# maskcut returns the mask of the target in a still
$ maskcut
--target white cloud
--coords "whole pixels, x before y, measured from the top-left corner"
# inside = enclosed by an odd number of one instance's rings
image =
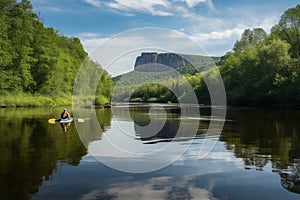
[[[101,5],[100,1],[98,0],[85,0],[86,2],[96,7],[100,7]]]
[[[106,40],[106,38],[101,36],[99,33],[84,32],[77,35],[77,36],[81,41],[86,52],[90,53],[100,44]]]
[[[138,1],[134,0],[116,0],[112,2],[108,2],[106,5],[111,8],[127,12],[132,12],[132,11],[149,13],[153,15],[162,16],[169,16],[173,15],[172,13],[167,11],[167,9],[171,7],[171,3],[167,0],[142,0]]]
[[[116,11],[121,11],[123,15],[128,16],[128,15],[133,16],[135,12],[143,13],[147,13],[156,16],[172,16],[177,15],[185,17],[191,16],[191,12],[192,13],[196,11],[190,10],[200,4],[206,4],[210,10],[214,10],[214,6],[212,0],[138,0],[140,1],[132,0],[114,0],[108,1],[101,3],[100,0],[84,0],[89,4],[96,7],[105,6],[112,9]]]
[[[187,18],[181,20],[185,21],[185,25],[181,28],[184,28],[184,32],[188,34],[193,40],[197,42],[205,48],[212,55],[220,56],[231,50],[235,42],[241,38],[241,36],[245,29],[262,28],[268,33],[269,33],[271,29],[278,21],[282,13],[270,10],[262,13],[260,9],[251,8],[237,9],[238,8],[233,9],[228,7],[221,10],[216,11],[213,16],[205,16],[198,13],[193,12],[189,14]]]
[[[195,16],[193,12],[192,12],[187,8],[183,6],[174,6],[174,9],[172,9],[182,17],[185,18],[193,18],[191,17]]]
[[[177,5],[177,3],[182,3],[186,4],[188,8],[193,8],[200,4],[207,4],[207,5],[210,10],[214,10],[214,6],[212,0],[170,0],[173,2],[173,6],[174,4]]]
[[[199,33],[191,36],[191,38],[199,42],[199,41],[201,42],[211,40],[223,40],[240,37],[244,30],[245,29],[239,28],[235,28],[233,29],[227,29],[220,31],[213,31],[209,33]]]
[[[203,3],[207,1],[205,0],[186,0],[187,5],[192,8],[193,7],[194,7],[200,3]]]

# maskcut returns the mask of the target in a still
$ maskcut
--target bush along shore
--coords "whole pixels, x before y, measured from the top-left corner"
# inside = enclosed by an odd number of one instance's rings
[[[68,106],[72,105],[72,96],[51,97],[47,96],[35,95],[27,95],[24,94],[20,95],[12,95],[0,96],[0,108],[15,107],[49,107],[64,106]],[[103,96],[99,96],[97,97],[89,97],[88,100],[84,106],[87,107],[106,107],[106,108],[110,107],[110,103],[108,99]]]

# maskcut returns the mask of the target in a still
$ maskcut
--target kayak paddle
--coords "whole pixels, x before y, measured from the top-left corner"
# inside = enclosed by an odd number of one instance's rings
[[[51,118],[53,119],[50,119],[49,118],[48,123],[53,124],[55,124],[56,120],[57,119]]]
[[[58,119],[52,118],[48,120],[48,123],[52,124],[56,124],[55,123],[57,120]],[[77,118],[78,122],[85,122],[85,119],[81,118]]]

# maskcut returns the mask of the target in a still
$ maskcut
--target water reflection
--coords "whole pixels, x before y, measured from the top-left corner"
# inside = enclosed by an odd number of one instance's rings
[[[197,123],[198,129],[195,142],[187,153],[173,165],[165,169],[152,173],[136,175],[117,172],[100,164],[93,165],[82,162],[83,157],[90,157],[78,136],[73,122],[65,134],[59,124],[52,125],[47,123],[48,119],[60,113],[61,108],[53,109],[0,109],[0,199],[30,199],[32,195],[39,194],[41,198],[56,198],[57,193],[69,189],[67,193],[71,196],[75,194],[80,199],[102,198],[110,199],[126,197],[137,198],[142,196],[146,198],[183,199],[190,199],[200,197],[204,199],[211,199],[215,197],[221,199],[245,199],[246,195],[243,191],[255,191],[255,197],[267,198],[273,193],[277,195],[272,199],[294,199],[300,197],[294,194],[281,191],[282,187],[291,192],[300,194],[300,127],[298,121],[300,117],[300,110],[278,109],[257,109],[229,108],[227,116],[227,120],[222,134],[214,152],[207,159],[199,160],[192,157],[199,150],[198,145],[209,124],[210,108],[200,108],[201,118],[190,115],[189,109],[196,109],[192,107],[180,111],[176,106],[169,106],[165,113],[157,108],[155,118],[159,120],[166,119],[162,130],[153,135],[143,132],[140,126],[146,126],[150,122],[149,111],[149,106],[138,106],[113,108],[114,119],[128,123],[134,123],[131,129],[134,137],[130,139],[132,145],[156,149],[160,145],[165,144],[160,142],[173,141],[180,123],[186,123],[185,137],[175,141],[179,146],[183,146],[186,140],[192,140],[189,130],[189,124]],[[112,116],[112,109],[96,109],[97,120],[88,120],[77,127],[85,130],[86,134],[83,142],[91,144],[95,141],[103,141],[103,134],[109,134],[115,124],[111,122]],[[40,194],[41,187],[48,187],[42,183],[50,180],[53,184],[51,189]],[[102,132],[94,132],[91,125],[99,122]],[[63,166],[78,166],[74,169],[67,168],[64,173],[60,173]],[[241,162],[242,170],[236,168],[235,162]],[[174,151],[169,151],[169,157],[177,153]],[[248,199],[253,199],[251,195]]]
[[[54,172],[60,171],[61,167],[65,165],[79,165],[80,161],[87,151],[80,140],[73,124],[69,125],[67,134],[62,132],[60,124],[48,124],[48,119],[60,113],[60,108],[54,109],[0,109],[0,179],[0,199],[29,199],[31,196],[39,191],[39,186],[45,181],[51,180],[52,176]],[[103,125],[105,127],[110,119],[106,119]]]
[[[229,108],[228,113],[227,120],[223,131],[220,140],[226,143],[226,149],[234,153],[235,158],[242,158],[244,163],[244,169],[248,170],[263,171],[271,171],[280,175],[282,186],[291,192],[300,193],[300,127],[297,119],[300,119],[300,110],[283,109],[275,108]],[[178,107],[167,107],[166,121],[162,129],[154,135],[141,131],[141,126],[145,126],[150,123],[149,112],[149,106],[134,107],[129,109],[131,115],[126,117],[124,109],[120,108],[114,114],[122,120],[130,118],[134,121],[134,129],[137,139],[144,141],[144,144],[154,144],[158,142],[171,142],[176,135],[179,126],[183,119],[193,119],[189,115],[188,110],[183,116]],[[201,138],[207,129],[209,124],[209,118],[204,116],[209,116],[210,110],[204,107],[200,108],[202,117],[198,119],[200,121],[188,121],[191,123],[199,123],[198,131],[196,137],[189,135],[188,127],[185,131],[185,137],[179,141]],[[156,119],[161,120],[160,112],[158,109]],[[193,107],[190,109],[196,109],[199,107]]]
[[[134,130],[136,138],[144,141],[144,144],[151,144],[159,142],[166,142],[182,140],[190,140],[196,137],[200,137],[205,135],[209,125],[210,117],[210,108],[206,107],[200,107],[192,105],[190,106],[186,106],[181,108],[177,105],[150,105],[144,104],[140,105],[139,104],[135,105],[131,105],[128,107],[119,107],[114,110],[114,115],[118,120],[133,121],[134,123]],[[145,127],[151,123],[152,124],[151,128],[145,130],[144,126]],[[203,117],[199,118],[199,110],[201,110],[201,114]],[[175,136],[177,138],[174,140]],[[181,126],[181,129],[178,128]]]
[[[66,133],[71,124],[72,123],[61,123],[61,127],[64,133],[65,132]]]
[[[270,164],[273,171],[279,174],[281,178],[281,183],[283,187],[292,192],[300,193],[300,168],[299,164],[300,154],[300,128],[298,120],[300,116],[300,110],[282,109],[261,109],[256,109],[231,109],[228,114],[228,118],[234,120],[231,122],[226,122],[221,138],[221,141],[226,141],[226,148],[234,153],[237,158],[243,158],[245,166],[245,169],[264,170],[268,170],[266,165]]]
[[[167,138],[171,139],[175,137],[179,129],[180,121],[176,116],[180,116],[180,108],[175,107],[164,110],[164,108],[156,108],[155,113],[155,118],[151,120],[149,115],[149,111],[150,107],[144,107],[140,108],[136,107],[138,108],[131,108],[130,110],[130,114],[134,123],[134,130],[137,138],[139,138],[143,141],[152,140],[160,138]],[[149,124],[150,123],[154,124],[155,128],[152,128],[157,130],[159,131],[154,131],[150,130],[146,131],[145,132],[143,128]],[[160,128],[159,125],[162,120],[164,123]],[[170,141],[172,140],[167,140]]]

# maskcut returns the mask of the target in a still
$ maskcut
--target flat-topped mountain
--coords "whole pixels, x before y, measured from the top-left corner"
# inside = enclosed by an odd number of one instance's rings
[[[194,75],[195,73],[204,71],[208,69],[217,65],[221,61],[222,57],[213,57],[198,55],[191,55],[171,53],[144,52],[143,52],[137,57],[134,66],[134,70],[128,73],[124,74],[118,76],[113,78],[114,83],[119,82],[119,84],[129,85],[133,85],[150,79],[152,80],[154,76],[156,80],[159,79],[174,78],[178,76],[178,73],[183,75],[187,74]],[[148,72],[143,74],[139,72]]]
[[[140,57],[139,55],[136,60],[134,68],[137,69],[139,66],[147,64],[159,64],[163,65],[176,69],[187,65],[190,64],[188,61],[181,56],[177,54],[173,53],[163,53],[149,52],[151,53],[146,52],[148,53],[142,53]]]
[[[162,67],[163,66],[175,69],[179,71],[180,73],[185,74],[187,73],[192,74],[198,71],[199,72],[207,70],[209,68],[219,64],[223,58],[224,57],[213,57],[198,55],[190,55],[184,54],[168,53],[146,52],[142,52],[140,56],[137,57],[135,62],[134,69],[135,70],[143,70],[150,67],[151,68],[154,66],[158,66]]]

